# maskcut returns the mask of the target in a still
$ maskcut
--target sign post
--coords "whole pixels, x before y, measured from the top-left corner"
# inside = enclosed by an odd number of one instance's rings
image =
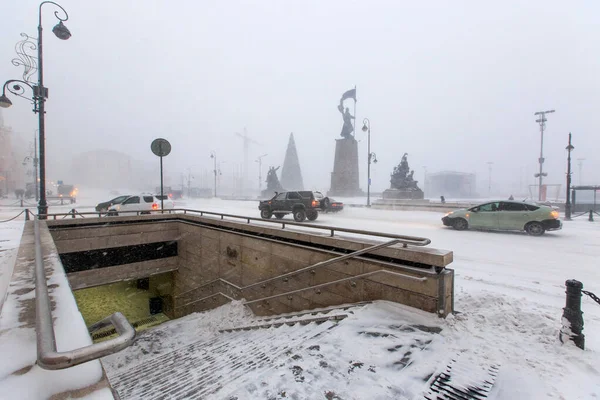
[[[155,155],[160,157],[160,177],[161,199],[161,213],[164,213],[164,205],[163,196],[164,198],[163,189],[163,157],[167,156],[171,151],[171,146],[167,139],[159,138],[154,140],[151,144],[151,150]]]

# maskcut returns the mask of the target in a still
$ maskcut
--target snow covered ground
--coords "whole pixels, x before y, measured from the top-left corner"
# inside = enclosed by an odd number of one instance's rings
[[[439,213],[431,212],[394,211],[347,207],[341,214],[321,214],[315,224],[330,225],[427,237],[432,240],[430,247],[453,250],[454,262],[449,266],[455,270],[455,309],[461,313],[439,321],[434,317],[430,322],[439,324],[443,329],[428,346],[428,357],[411,365],[413,375],[431,368],[432,361],[440,368],[459,353],[468,358],[475,369],[491,363],[501,367],[491,399],[600,399],[600,306],[588,297],[582,299],[587,347],[584,352],[570,344],[562,345],[558,338],[565,298],[564,280],[575,279],[582,281],[585,289],[600,294],[600,274],[596,269],[600,252],[600,224],[582,219],[564,222],[563,230],[532,237],[519,233],[476,232],[472,231],[457,232],[442,226]],[[357,374],[321,374],[308,385],[303,386],[294,380],[294,374],[285,374],[280,370],[276,384],[255,392],[256,398],[264,398],[268,393],[277,393],[277,387],[288,387],[287,396],[300,399],[315,398],[301,388],[340,387],[336,393],[346,393],[339,398],[364,398],[366,392],[352,391],[347,388],[373,384],[372,376]],[[351,337],[348,319],[330,333],[321,347],[326,357],[335,360],[338,353],[351,358],[359,352],[364,360],[369,358]],[[258,217],[257,201],[179,200],[175,206]],[[15,252],[23,222],[0,223],[0,276],[0,288]],[[374,389],[379,398],[410,398],[416,388],[407,384],[410,390],[403,394],[396,389],[405,378],[388,370],[389,375],[382,374],[381,389]],[[364,319],[357,322],[398,319],[399,311],[383,301],[356,315]],[[78,198],[78,204],[51,208],[51,212],[69,211],[74,206],[79,211],[92,211],[96,203],[115,196],[97,194],[92,198]],[[165,348],[183,345],[196,337],[187,329],[172,329],[163,338]],[[189,326],[200,325],[231,311],[224,309],[203,315]],[[13,207],[1,207],[0,221],[16,215],[20,209]],[[385,366],[388,359],[373,360]],[[157,329],[171,329],[167,325]],[[175,320],[171,324],[182,324]]]

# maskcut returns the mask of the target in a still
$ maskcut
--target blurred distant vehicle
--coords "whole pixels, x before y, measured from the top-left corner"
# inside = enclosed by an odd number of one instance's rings
[[[313,191],[314,195],[316,199],[320,201],[322,211],[326,213],[331,212],[338,212],[343,210],[344,205],[342,201],[337,201],[333,198],[324,196],[321,192]]]
[[[100,203],[96,206],[95,210],[98,212],[104,212],[108,211],[109,208],[114,205],[120,204],[129,197],[131,196],[129,195],[123,195],[114,198],[108,201]]]
[[[160,204],[161,198],[164,204],[164,209],[172,209],[174,208],[174,204],[173,200],[168,196],[170,195],[165,194],[161,196],[160,194],[155,194],[157,195],[154,195],[158,201],[160,207]]]
[[[161,203],[160,195],[156,196],[148,193],[143,193],[138,195],[129,196],[119,204],[110,206],[107,211],[107,215],[112,216],[120,215],[118,213],[123,213],[132,212],[130,213],[138,212],[141,214],[150,214],[151,211],[161,211]],[[161,202],[164,204],[164,209],[173,209],[174,205],[173,201],[169,199],[165,194]]]
[[[35,197],[36,193],[36,184],[35,184],[32,182],[26,184],[26,187],[24,195],[27,199],[34,197]]]
[[[191,198],[209,198],[213,197],[213,189],[209,188],[205,188],[191,187],[189,190],[188,196]]]
[[[70,203],[75,203],[78,192],[78,190],[74,185],[60,184],[59,184],[57,188],[57,193],[59,198],[70,198]]]
[[[163,194],[168,196],[169,198],[173,199],[177,199],[182,198],[183,194],[183,190],[177,190],[173,189],[169,186],[163,186]],[[159,185],[158,187],[156,187],[155,193],[156,193],[160,195],[161,191],[161,189]]]
[[[550,207],[542,205],[515,201],[494,201],[475,206],[468,209],[462,209],[447,213],[442,219],[443,224],[452,227],[457,230],[475,229],[498,230],[513,230],[524,231],[533,236],[539,236],[550,230],[557,230],[562,228],[562,224],[560,220],[558,211]]]

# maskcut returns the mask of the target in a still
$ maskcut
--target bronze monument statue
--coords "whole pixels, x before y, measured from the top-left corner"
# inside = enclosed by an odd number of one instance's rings
[[[276,192],[281,192],[285,190],[282,186],[277,176],[277,170],[281,167],[274,168],[276,167],[270,166],[267,174],[266,181],[267,185],[267,189],[263,190],[261,194],[264,197],[270,197]]]
[[[349,99],[353,99],[356,105],[356,87],[343,93],[338,106],[338,111],[342,114],[343,120],[343,126],[340,135],[345,139],[353,137],[354,127],[352,121],[356,116],[351,115],[347,106],[344,112],[344,100]]]
[[[353,121],[356,117],[350,113],[349,108],[344,106],[344,101],[348,99],[353,99],[356,108],[356,87],[343,93],[337,107],[338,111],[342,114],[343,124],[340,135],[342,137],[335,140],[336,144],[335,151],[334,166],[331,175],[331,185],[327,195],[330,196],[342,196],[347,197],[362,196],[363,194],[359,184],[358,150],[358,143],[355,138],[353,132],[355,131]]]
[[[354,128],[352,122],[353,119],[355,119],[355,116],[352,116],[349,111],[349,108],[346,107],[344,113],[342,104],[338,105],[338,110],[342,113],[343,119],[343,126],[340,135],[344,138],[349,138],[353,137],[352,132],[353,134]]]
[[[383,199],[424,199],[424,192],[417,186],[418,181],[414,180],[414,170],[411,171],[407,160],[408,153],[404,153],[400,162],[399,165],[395,166],[390,180],[391,186],[390,188],[383,192]]]

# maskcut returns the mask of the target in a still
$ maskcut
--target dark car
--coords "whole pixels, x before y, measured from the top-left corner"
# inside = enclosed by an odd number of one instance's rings
[[[131,196],[129,195],[122,195],[105,202],[100,203],[96,206],[95,210],[98,212],[104,212],[108,211],[109,208],[114,205],[120,204],[128,198]]]
[[[287,214],[293,214],[293,217],[296,222],[301,222],[307,219],[312,222],[317,219],[319,210],[321,212],[320,203],[312,191],[292,191],[288,192],[277,193],[271,200],[260,201],[258,207],[261,212],[261,217],[265,219],[269,219],[274,215],[277,219],[281,219]]]
[[[338,212],[343,210],[344,206],[343,202],[336,200],[330,197],[325,197],[321,192],[315,191],[314,194],[316,199],[319,200],[322,211],[326,213],[333,212]]]

